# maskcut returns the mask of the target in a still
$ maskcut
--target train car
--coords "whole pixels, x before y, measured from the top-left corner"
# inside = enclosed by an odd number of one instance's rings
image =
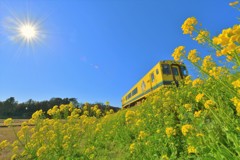
[[[165,61],[160,61],[145,75],[122,97],[122,108],[125,108],[133,106],[140,102],[144,99],[151,93],[156,92],[160,87],[161,86],[168,86],[174,83],[178,86],[178,81],[185,78],[188,74],[185,64],[181,62],[178,62],[170,60],[163,60]]]

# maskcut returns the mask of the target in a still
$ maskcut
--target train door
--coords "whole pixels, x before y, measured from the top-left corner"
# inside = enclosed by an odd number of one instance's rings
[[[153,89],[153,87],[155,83],[155,78],[154,73],[153,71],[150,75],[150,85],[152,91]]]
[[[171,67],[172,71],[173,79],[175,82],[178,87],[178,81],[182,79],[182,74],[181,73],[180,66],[178,65],[172,64]]]

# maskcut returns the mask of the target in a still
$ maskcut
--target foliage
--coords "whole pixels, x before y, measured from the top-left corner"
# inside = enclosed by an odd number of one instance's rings
[[[211,38],[208,33],[204,32],[197,26],[198,22],[196,18],[192,17],[186,20],[182,27],[184,34],[189,34],[202,45],[207,45],[216,51],[216,57],[225,57],[227,62],[234,67],[219,65],[213,61],[215,56],[209,55],[204,58],[198,55],[196,50],[191,50],[190,55],[186,55],[185,47],[178,47],[173,55],[178,60],[185,58],[194,64],[202,74],[201,78],[191,80],[190,76],[180,83],[179,87],[172,86],[164,87],[157,93],[151,95],[141,104],[135,107],[129,109],[125,109],[113,114],[111,110],[105,116],[95,107],[90,108],[86,105],[81,109],[75,108],[73,104],[56,106],[46,112],[51,118],[45,118],[42,110],[35,112],[27,123],[22,124],[22,129],[17,133],[18,140],[12,144],[13,159],[111,159],[200,159],[239,159],[240,155],[240,75],[239,71],[240,61],[240,25],[235,25],[227,29],[224,29],[220,35]],[[2,142],[0,147],[2,150],[9,145],[7,142]],[[12,120],[8,119],[5,124],[10,126]],[[229,5],[236,7],[239,3],[234,3]],[[35,124],[31,128],[29,124]]]
[[[50,100],[40,101],[35,101],[31,99],[26,102],[20,103],[17,102],[14,97],[11,97],[6,100],[2,102],[0,100],[0,119],[11,117],[13,118],[20,119],[18,118],[24,119],[31,118],[31,115],[38,110],[42,109],[45,113],[46,112],[54,106],[57,105],[65,104],[69,104],[71,102],[77,107],[81,108],[86,104],[82,104],[78,102],[76,98],[51,98]],[[119,109],[116,107],[110,106],[109,103],[107,104],[97,102],[93,104],[88,104],[88,107],[92,107],[96,105],[103,111],[110,108],[110,109],[114,109],[112,110],[116,111]]]

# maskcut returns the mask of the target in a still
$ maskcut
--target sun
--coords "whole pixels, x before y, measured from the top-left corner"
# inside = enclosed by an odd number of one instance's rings
[[[33,21],[27,20],[29,21],[22,21],[18,20],[16,24],[16,33],[15,37],[17,37],[17,41],[22,41],[22,43],[24,43],[28,45],[31,45],[35,43],[40,40],[41,40],[41,32],[39,24]]]
[[[5,24],[6,32],[10,40],[15,42],[19,43],[20,47],[25,47],[32,48],[37,45],[41,43],[42,43],[46,36],[46,34],[47,33],[43,32],[42,24],[42,21],[34,19],[29,18],[31,17],[23,18],[11,17],[9,18],[8,18]]]
[[[37,39],[38,34],[37,27],[32,24],[28,23],[30,24],[23,24],[19,26],[19,35],[23,37],[22,38],[29,42],[29,41],[33,41],[36,37]]]

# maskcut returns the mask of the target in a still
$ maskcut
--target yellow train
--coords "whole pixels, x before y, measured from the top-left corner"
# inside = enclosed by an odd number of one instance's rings
[[[145,75],[122,97],[122,108],[125,108],[133,106],[144,99],[151,93],[152,93],[156,91],[162,86],[171,85],[174,81],[176,85],[178,85],[178,81],[184,78],[188,75],[188,72],[184,63],[174,61],[170,60],[163,60],[165,61],[160,61]]]

